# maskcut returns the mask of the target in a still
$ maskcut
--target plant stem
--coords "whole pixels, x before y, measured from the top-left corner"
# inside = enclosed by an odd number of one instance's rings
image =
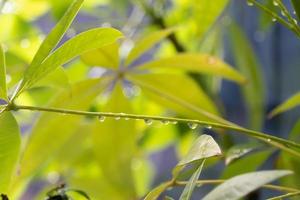
[[[264,188],[278,191],[282,192],[295,193],[300,193],[300,191],[299,189],[287,187],[274,185],[267,184],[262,186]],[[208,180],[199,180],[195,183],[197,183],[197,185],[210,184],[214,185],[223,183],[227,180],[223,179],[212,179]],[[185,186],[188,182],[189,181],[175,181],[172,186]]]
[[[299,196],[300,195],[300,191],[296,192],[293,192],[289,193],[279,196],[271,198],[266,199],[268,200],[282,200],[284,198],[295,196]]]
[[[243,133],[249,136],[254,137],[280,149],[284,150],[297,156],[300,157],[300,152],[289,148],[292,147],[300,149],[300,144],[295,142],[274,136],[256,131],[251,130],[237,126],[233,126],[220,123],[211,122],[198,120],[181,118],[167,117],[155,116],[143,115],[129,114],[123,113],[101,112],[92,112],[84,111],[72,110],[57,108],[35,107],[36,106],[13,105],[9,105],[9,110],[23,110],[38,111],[58,113],[78,115],[87,116],[101,117],[101,116],[105,117],[138,119],[144,120],[149,119],[147,120],[167,121],[171,122],[194,123],[208,127],[219,128],[236,131]]]

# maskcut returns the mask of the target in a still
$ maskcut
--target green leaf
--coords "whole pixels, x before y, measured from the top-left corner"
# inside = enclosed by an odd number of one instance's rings
[[[172,33],[176,29],[172,28],[174,29],[169,29],[158,31],[155,32],[144,37],[137,41],[135,46],[134,47],[130,52],[125,61],[125,65],[127,66],[137,59],[147,51],[153,47],[155,45]]]
[[[29,138],[24,150],[21,162],[21,170],[20,179],[29,178],[37,173],[51,161],[52,161],[55,155],[70,138],[74,134],[84,118],[81,116],[58,114],[60,113],[46,113],[42,113],[32,130]],[[51,102],[47,107],[52,107],[69,109],[80,110],[87,110],[96,97],[103,91],[107,83],[105,79],[90,79],[75,84],[72,86],[71,91],[68,89],[61,91]]]
[[[292,172],[287,170],[267,170],[265,171],[261,171],[244,174],[242,175],[236,176],[226,181],[222,184],[213,189],[212,191],[203,198],[203,200],[237,200],[243,197],[253,191],[264,185],[284,176],[292,174]]]
[[[240,72],[249,80],[247,84],[241,87],[246,104],[249,118],[249,127],[255,130],[259,130],[262,128],[262,124],[264,119],[264,96],[265,96],[263,79],[261,69],[261,67],[258,62],[257,58],[253,49],[247,38],[238,25],[234,23],[230,27],[230,33],[229,35],[231,40],[233,53],[236,65]]]
[[[108,68],[113,69],[115,69],[119,67],[119,45],[117,41],[113,43],[102,47],[92,51],[87,52],[82,55],[81,56],[82,61],[86,64],[90,66],[96,66]]]
[[[0,193],[2,193],[7,194],[9,189],[11,180],[13,175],[15,171],[16,164],[19,158],[21,138],[20,131],[17,123],[12,113],[8,112],[5,112],[0,114],[0,158],[1,162],[0,169]]]
[[[199,119],[212,120],[224,123],[227,122],[218,116],[219,115],[216,107],[212,101],[204,92],[198,84],[188,76],[179,74],[161,74],[157,73],[155,74],[146,74],[134,75],[128,76],[129,80],[136,84],[142,88],[142,92],[150,99],[154,101],[167,108],[169,108],[175,111],[179,114],[193,118]]]
[[[300,105],[300,92],[297,93],[291,97],[281,104],[274,109],[273,109],[269,115],[269,117],[274,117],[274,116],[289,110],[292,109],[297,106]]]
[[[169,182],[166,182],[164,183],[163,183],[155,188],[150,192],[147,195],[144,199],[145,200],[157,200],[157,199],[161,194],[162,193],[173,183]]]
[[[245,144],[238,144],[231,147],[226,153],[225,164],[227,165],[236,160],[242,157],[250,152],[251,152],[260,147],[262,145],[260,145],[256,143],[249,143]]]
[[[112,43],[122,36],[122,33],[112,28],[96,28],[84,32],[79,34],[66,42],[45,59],[41,65],[37,66],[30,67],[25,71],[24,78],[21,85],[22,90],[30,88],[32,85],[58,67],[62,65],[73,58],[86,52]]]
[[[191,197],[194,189],[196,185],[196,181],[198,180],[204,164],[205,160],[206,159],[204,159],[199,167],[194,173],[185,187],[180,197],[180,200],[189,200]]]
[[[291,0],[295,11],[297,15],[298,19],[299,21],[300,19],[300,4],[299,0]]]
[[[207,135],[204,134],[197,138],[197,139],[194,143],[189,151],[186,156],[184,156],[173,170],[173,177],[176,178],[181,170],[185,167],[184,166],[193,162],[203,159],[215,156],[220,156],[222,153],[220,148],[213,138],[211,136]]]
[[[0,98],[6,100],[8,100],[7,94],[6,77],[6,69],[5,56],[1,43],[0,46]]]
[[[246,82],[246,78],[237,71],[221,60],[213,56],[205,54],[182,53],[168,58],[163,58],[148,62],[147,62],[137,67],[140,69],[153,69],[151,70],[160,69],[170,69],[175,70],[175,69],[212,75],[219,76],[227,79],[241,84]]]
[[[136,147],[136,136],[137,132],[134,120],[116,120],[112,118],[108,118],[103,122],[96,120],[92,134],[95,154],[104,177],[110,183],[110,187],[119,193],[119,196],[122,196],[124,200],[129,199],[133,199],[136,195],[132,167],[132,161]],[[124,96],[121,85],[118,81],[108,101],[104,106],[103,111],[123,113],[132,113],[132,109],[129,100]]]
[[[263,150],[265,151],[254,152],[237,160],[236,161],[229,164],[225,169],[221,177],[224,178],[229,178],[233,176],[249,172],[257,170],[270,156],[273,151],[267,150]]]

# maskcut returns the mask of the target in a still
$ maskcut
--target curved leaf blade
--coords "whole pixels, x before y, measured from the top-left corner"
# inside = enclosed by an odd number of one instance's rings
[[[163,183],[155,188],[150,192],[147,195],[144,199],[145,200],[157,200],[157,198],[173,183],[169,182],[166,182],[164,183]]]
[[[17,122],[11,112],[5,112],[0,114],[0,158],[1,162],[0,167],[0,193],[2,193],[7,194],[10,184],[12,176],[15,170],[16,164],[18,160],[20,149],[21,137],[19,128]]]
[[[6,100],[8,100],[7,95],[6,76],[6,69],[5,56],[4,51],[1,44],[0,45],[0,98]]]
[[[281,104],[274,109],[273,109],[269,115],[270,118],[275,116],[279,114],[289,110],[295,108],[295,107],[300,105],[300,92],[297,93],[291,97]]]
[[[167,58],[163,58],[148,62],[138,66],[138,68],[143,69],[170,69],[174,70],[175,69],[193,72],[219,76],[227,79],[241,84],[246,82],[246,78],[237,71],[221,60],[217,58],[210,55],[204,54],[183,53]]]
[[[292,174],[292,172],[287,170],[265,170],[267,171],[262,171],[249,173],[237,176],[234,177],[226,181],[222,184],[218,186],[203,198],[203,200],[237,200],[241,198],[260,187],[275,180],[284,176]]]
[[[148,50],[165,38],[169,36],[170,34],[174,32],[175,29],[174,28],[172,29],[167,29],[159,31],[157,31],[144,37],[139,40],[130,52],[125,61],[125,65],[127,66],[137,59],[142,55]]]
[[[66,42],[45,59],[41,65],[33,67],[28,68],[25,72],[23,82],[22,80],[21,90],[28,89],[39,80],[54,70],[59,66],[64,64],[73,58],[86,52],[112,43],[122,36],[122,33],[115,29],[111,28],[96,28],[84,32],[79,34]]]

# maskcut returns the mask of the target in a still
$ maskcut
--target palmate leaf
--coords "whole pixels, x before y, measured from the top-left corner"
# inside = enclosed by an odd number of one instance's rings
[[[8,100],[7,99],[7,94],[6,77],[6,69],[5,56],[1,43],[0,46],[0,99]]]
[[[180,70],[206,74],[212,75],[219,76],[238,83],[245,83],[246,80],[245,77],[221,60],[217,58],[210,55],[204,54],[187,53],[183,53],[167,58],[163,58],[148,62],[142,64],[137,67],[140,69],[152,69],[150,70],[165,69]]]
[[[253,172],[236,176],[226,181],[222,184],[218,186],[215,188],[202,199],[204,200],[237,200],[243,197],[253,191],[257,189],[265,184],[269,183],[281,177],[292,174],[292,172],[287,170],[265,170],[267,171],[263,171]]]
[[[248,112],[249,118],[249,127],[255,130],[259,130],[262,128],[262,124],[264,117],[264,96],[265,96],[263,80],[261,69],[261,67],[258,62],[257,58],[247,38],[240,28],[236,25],[238,24],[232,23],[230,27],[230,35],[232,46],[233,53],[235,61],[237,67],[243,75],[247,78],[248,82],[247,84],[241,87],[246,104]]]
[[[274,117],[274,116],[289,110],[294,108],[299,105],[300,105],[300,92],[297,93],[291,97],[289,98],[284,102],[271,111],[271,114],[270,112],[269,117]]]
[[[122,37],[122,33],[112,28],[96,28],[84,32],[79,34],[66,42],[49,56],[38,66],[30,67],[25,71],[24,78],[21,84],[19,91],[30,88],[31,86],[43,77],[48,74],[59,66],[62,65],[73,58],[90,50],[96,49],[114,42],[119,38]]]
[[[82,116],[66,115],[55,113],[42,113],[32,130],[31,134],[25,147],[21,161],[21,173],[19,177],[19,180],[24,180],[24,178],[29,178],[37,173],[51,161],[55,155],[61,148],[61,147],[74,133],[83,118]],[[72,86],[71,91],[68,89],[60,92],[52,101],[49,105],[49,107],[54,107],[78,110],[87,110],[93,101],[103,90],[107,85],[106,79],[90,79],[75,84]],[[18,184],[22,183],[20,181],[16,183]]]
[[[96,120],[92,134],[95,154],[98,162],[103,174],[104,179],[109,183],[111,188],[118,192],[119,200],[133,199],[136,195],[133,176],[133,172],[131,168],[132,164],[132,161],[136,146],[136,135],[135,120],[117,120],[109,118],[102,122]],[[118,81],[107,103],[104,107],[104,111],[123,113],[132,113],[132,109],[129,101],[123,94],[121,85]]]
[[[5,112],[0,114],[0,158],[1,162],[0,167],[0,193],[7,194],[10,186],[11,179],[15,170],[16,164],[17,161],[19,157],[20,149],[21,137],[19,128],[17,123],[12,113],[8,112]]]
[[[136,44],[130,52],[125,61],[125,65],[127,66],[137,59],[147,51],[169,35],[176,30],[171,28],[165,30],[157,31],[142,38],[136,42]]]

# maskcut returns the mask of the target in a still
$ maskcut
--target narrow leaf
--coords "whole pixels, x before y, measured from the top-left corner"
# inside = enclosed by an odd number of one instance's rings
[[[269,115],[269,117],[274,117],[274,116],[289,110],[292,109],[297,106],[300,105],[300,92],[297,93],[291,97],[281,104],[274,109],[273,109]]]
[[[127,66],[129,65],[138,58],[146,52],[146,51],[150,49],[155,45],[172,33],[176,29],[168,29],[164,30],[158,31],[148,35],[136,42],[136,44],[129,54],[125,61],[125,65]]]
[[[5,55],[2,47],[0,43],[0,98],[6,100],[8,100],[7,95],[6,76],[6,70]]]
[[[269,183],[281,177],[292,174],[292,172],[287,170],[265,170],[267,171],[262,171],[249,173],[237,176],[234,177],[226,181],[222,184],[218,186],[203,198],[203,200],[237,200],[243,197],[253,191],[257,189],[265,184]]]
[[[180,54],[167,58],[163,58],[148,62],[147,62],[137,67],[139,68],[146,69],[166,69],[192,71],[190,72],[202,73],[206,74],[219,76],[238,83],[245,83],[246,78],[237,71],[221,60],[215,57],[205,54],[198,54],[186,53],[184,54]]]
[[[55,70],[58,66],[62,65],[67,62],[73,58],[86,52],[112,43],[122,36],[122,33],[112,28],[96,28],[84,32],[67,41],[60,47],[44,60],[42,64],[38,66],[30,67],[25,71],[24,78],[21,86],[23,90],[27,89],[43,77],[50,73],[51,71]]]
[[[299,21],[300,19],[300,1],[298,0],[291,0],[295,11],[297,15],[298,19]]]
[[[20,146],[21,140],[20,131],[17,123],[13,115],[9,112],[5,112],[0,114],[0,158],[1,162],[0,167],[0,194],[2,193],[7,194],[13,174],[15,171],[16,163],[18,159],[20,151]]]
[[[199,160],[215,156],[218,156],[222,154],[220,147],[218,145],[212,137],[204,134],[197,138],[197,139],[194,143],[189,151],[186,156],[184,156],[173,170],[173,177],[175,177],[176,178],[179,173],[184,166],[193,162]]]
[[[196,181],[198,180],[204,164],[205,160],[206,159],[204,159],[199,167],[194,173],[185,187],[180,197],[180,200],[189,200],[191,197],[194,189],[196,185]]]
[[[166,182],[164,183],[163,183],[155,188],[150,192],[147,195],[144,199],[145,200],[157,200],[157,199],[171,184],[171,182]]]

